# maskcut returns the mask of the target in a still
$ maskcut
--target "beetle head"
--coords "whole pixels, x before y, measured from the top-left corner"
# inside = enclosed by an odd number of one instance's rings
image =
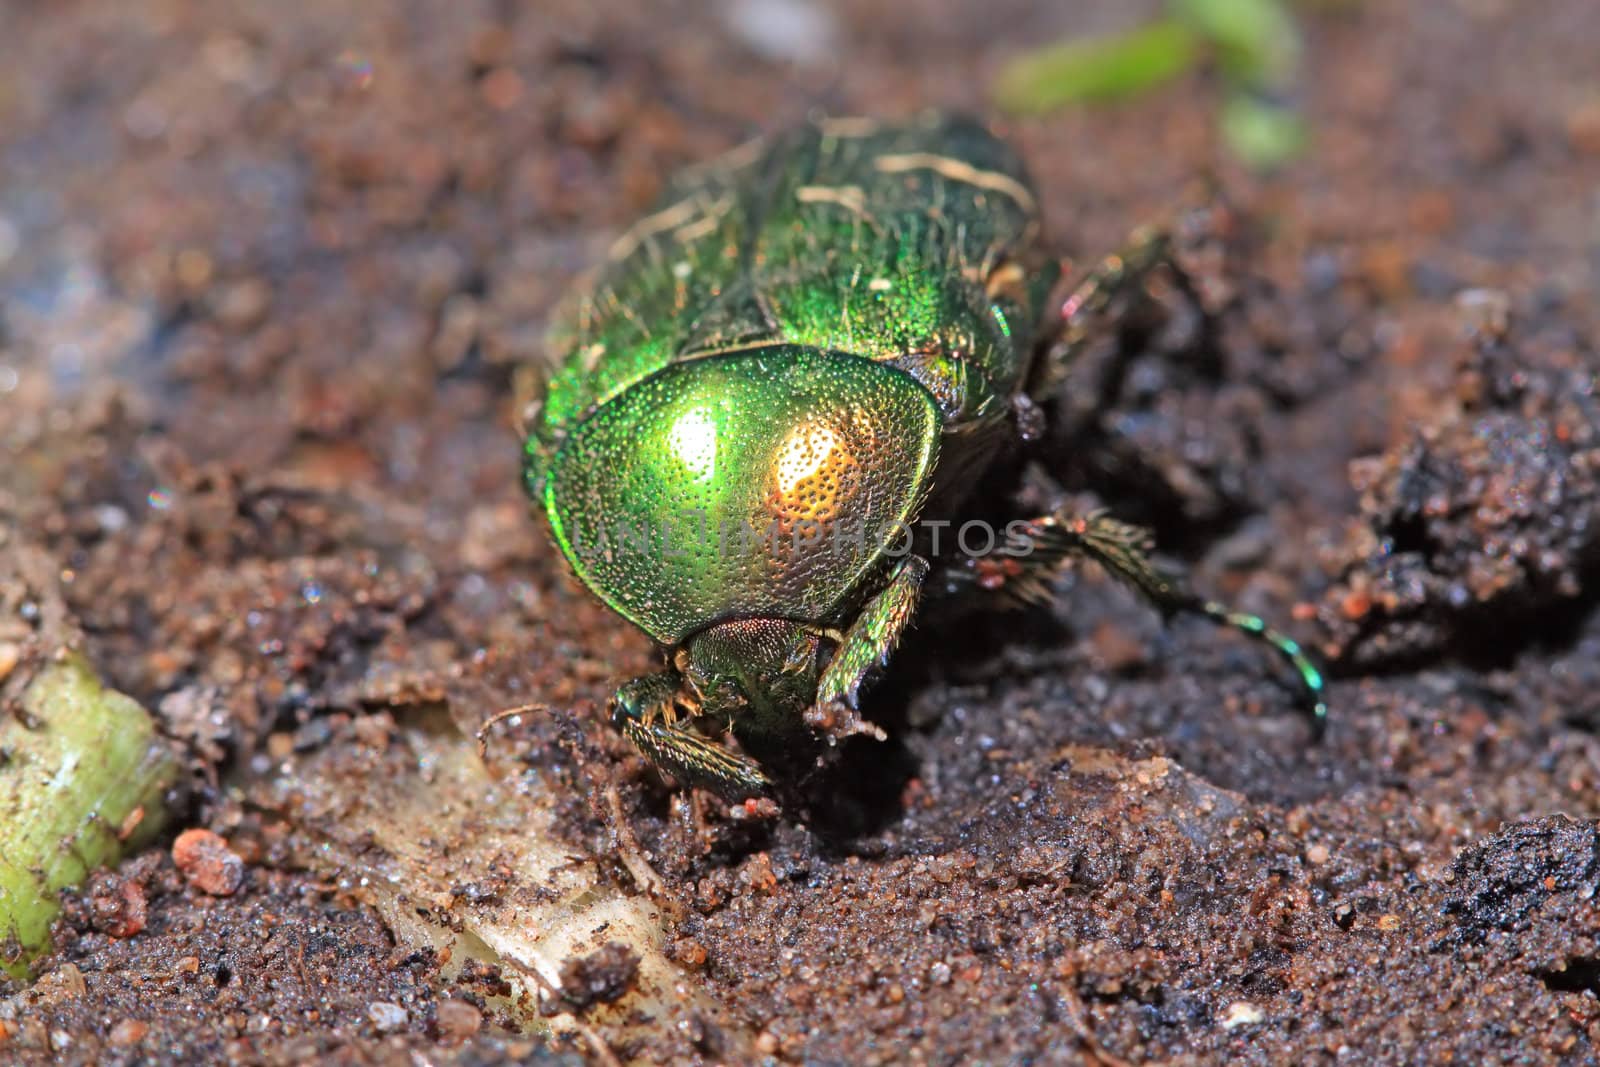
[[[680,650],[675,661],[688,686],[699,698],[702,713],[725,717],[735,725],[758,728],[770,723],[767,732],[783,732],[814,701],[821,668],[821,638],[807,626],[785,619],[753,618],[720,623],[696,634]]]

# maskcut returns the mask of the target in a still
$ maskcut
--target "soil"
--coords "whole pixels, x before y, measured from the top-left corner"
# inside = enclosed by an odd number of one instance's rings
[[[1074,496],[1146,523],[1201,588],[1281,623],[1329,663],[1331,726],[1316,743],[1275,661],[1200,621],[1163,621],[1094,572],[1072,576],[1053,608],[921,627],[868,698],[890,741],[852,740],[809,799],[775,815],[674,792],[602,722],[616,680],[653,668],[651,645],[572,582],[521,496],[512,394],[556,299],[678,167],[811,112],[905,114],[933,105],[980,111],[999,65],[1039,41],[1130,24],[1142,13],[1126,3],[539,3],[233,5],[142,1],[5,7],[0,75],[0,549],[52,562],[40,589],[109,683],[139,699],[189,755],[188,795],[166,842],[68,895],[54,953],[33,988],[0,990],[0,1057],[10,1062],[411,1062],[714,1061],[744,1054],[804,1062],[1600,1063],[1600,373],[1594,297],[1600,290],[1600,9],[1587,0],[1319,4],[1309,13],[1298,100],[1314,139],[1305,157],[1271,177],[1232,164],[1216,132],[1217,84],[1205,71],[1133,103],[1006,124],[1032,165],[1055,242],[1081,268],[1149,220],[1178,220],[1204,318],[1174,290],[1100,325],[1037,458]],[[306,859],[307,820],[253,790],[309,755],[383,747],[392,724],[445,708],[464,744],[493,711],[535,700],[551,707],[493,735],[576,856],[604,865],[628,837],[593,795],[607,785],[661,884],[671,956],[719,1008],[718,1021],[553,1038],[501,1007],[500,976],[398,943],[364,893]],[[578,1014],[627,996],[639,960],[618,944],[568,962],[562,994]]]

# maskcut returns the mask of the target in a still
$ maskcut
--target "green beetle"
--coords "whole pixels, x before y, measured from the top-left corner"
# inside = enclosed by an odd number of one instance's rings
[[[1296,644],[1255,618],[1195,597],[1148,562],[1148,534],[1103,514],[1037,516],[936,551],[936,538],[975,480],[1009,439],[1032,436],[1040,417],[1026,390],[1051,376],[1034,365],[1049,341],[1162,256],[1163,242],[1151,239],[1130,259],[1111,258],[1051,316],[1046,313],[1059,268],[1040,246],[1036,199],[1017,153],[976,121],[931,115],[904,123],[828,118],[746,146],[678,178],[660,207],[617,240],[596,284],[581,292],[552,332],[559,361],[528,407],[524,482],[581,582],[666,649],[668,669],[624,683],[611,703],[614,723],[650,761],[682,780],[734,797],[764,794],[774,785],[768,771],[854,733],[883,734],[858,715],[858,695],[867,674],[885,663],[926,592],[985,591],[1036,598],[1068,557],[1093,558],[1166,611],[1197,611],[1265,640],[1295,666],[1319,727],[1326,714],[1321,676]],[[718,741],[730,733],[742,752]]]

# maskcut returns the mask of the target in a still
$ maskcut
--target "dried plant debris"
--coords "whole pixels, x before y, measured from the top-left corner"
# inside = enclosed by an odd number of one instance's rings
[[[552,799],[535,778],[493,779],[473,748],[436,716],[386,731],[347,727],[365,742],[353,749],[334,736],[327,751],[289,760],[252,792],[255,807],[275,813],[295,829],[289,839],[299,862],[357,886],[355,893],[383,915],[401,943],[434,953],[447,975],[495,974],[486,1003],[514,1028],[576,1032],[603,1049],[682,1032],[676,1022],[694,1018],[703,1030],[718,1018],[719,1045],[731,1054],[744,1045],[738,1030],[662,951],[674,903],[650,899],[660,885],[612,882],[607,867],[576,852],[557,835]]]

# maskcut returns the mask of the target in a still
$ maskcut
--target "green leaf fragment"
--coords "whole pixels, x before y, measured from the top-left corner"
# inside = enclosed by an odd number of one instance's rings
[[[1220,120],[1221,131],[1231,151],[1246,164],[1257,169],[1268,169],[1286,163],[1304,149],[1308,139],[1306,128],[1300,116],[1291,109],[1241,92],[1230,97],[1224,104]]]
[[[180,764],[144,709],[129,697],[104,687],[83,658],[72,654],[42,670],[23,693],[20,713],[0,717],[0,972],[26,980],[33,961],[50,948],[49,928],[59,909],[58,892],[83,880],[91,871],[119,860],[125,851],[149,839],[162,823],[164,794],[176,779]]]
[[[1226,72],[1234,78],[1260,87],[1279,86],[1292,77],[1300,58],[1300,40],[1294,19],[1281,0],[1169,0],[1169,8],[1174,18],[1188,26],[1211,46]]]
[[[1196,60],[1196,37],[1189,27],[1177,20],[1166,18],[1120,34],[1071,40],[1027,54],[1009,63],[1001,72],[995,91],[1000,107],[1016,112],[1039,112],[1068,103],[1125,98],[1175,78],[1187,71]]]

